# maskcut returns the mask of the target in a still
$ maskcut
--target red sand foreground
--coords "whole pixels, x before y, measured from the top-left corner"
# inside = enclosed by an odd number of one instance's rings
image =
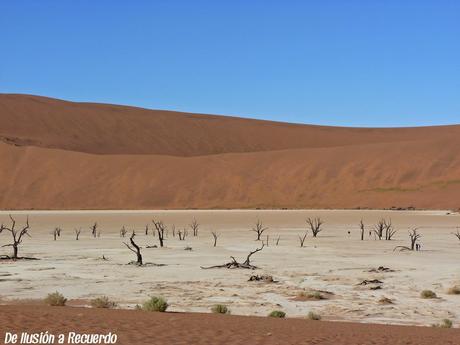
[[[287,345],[292,344],[319,344],[352,345],[368,344],[379,345],[387,344],[392,345],[456,345],[460,344],[460,330],[423,327],[394,326],[305,320],[301,319],[276,319],[265,317],[251,317],[205,314],[155,313],[130,310],[111,310],[65,307],[57,307],[14,305],[1,305],[0,310],[0,337],[3,344],[5,332],[19,333],[25,331],[30,333],[47,331],[53,334],[72,332],[83,333],[116,333],[118,337],[117,344],[130,345],[146,344],[153,345],[185,344],[189,345],[204,344],[242,344],[246,345],[267,344]]]

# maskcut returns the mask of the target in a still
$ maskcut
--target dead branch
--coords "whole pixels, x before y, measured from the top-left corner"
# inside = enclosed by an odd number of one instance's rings
[[[322,231],[321,227],[324,222],[318,217],[313,218],[315,219],[309,218],[305,221],[310,228],[312,232],[313,236],[313,237],[317,237],[318,233]]]
[[[194,237],[198,236],[199,227],[199,223],[198,223],[195,218],[192,223],[189,225],[193,232],[193,235]]]
[[[163,223],[162,221],[158,221],[152,220],[153,223],[157,232],[160,244],[160,248],[164,246],[164,242],[166,227]]]
[[[97,231],[98,225],[96,221],[90,228],[92,236],[95,238],[97,237]]]
[[[280,235],[279,235],[275,243],[277,247],[279,245],[280,237]]]
[[[216,247],[217,243],[217,238],[218,240],[219,234],[216,232],[211,232],[214,240],[213,247]]]
[[[304,243],[306,239],[308,232],[304,232],[306,233],[302,236],[299,235],[300,247],[304,247]]]
[[[246,260],[242,263],[237,262],[235,258],[233,256],[229,257],[233,260],[230,262],[222,265],[218,265],[206,267],[201,266],[202,269],[222,268],[235,269],[237,268],[242,269],[257,269],[257,267],[251,264],[250,261],[252,255],[260,251],[264,248],[264,244],[262,244],[262,246],[251,252],[250,252],[246,258]]]
[[[417,242],[422,235],[419,233],[417,233],[418,228],[415,228],[409,231],[410,244],[410,248],[409,246],[397,246],[392,250],[394,251],[397,249],[403,250],[407,250],[414,251],[414,249],[416,249]]]
[[[76,228],[74,229],[76,236],[76,240],[79,240],[79,237],[81,232],[81,228]]]
[[[130,237],[130,246],[128,243],[124,242],[123,242],[126,246],[129,249],[136,254],[137,259],[136,262],[137,265],[142,266],[143,262],[140,248],[134,241],[135,233],[133,229],[132,234]]]
[[[364,238],[365,226],[362,219],[361,218],[360,225],[361,235],[361,239],[363,242]]]
[[[179,230],[178,233],[179,240],[181,241],[185,240],[185,239],[188,234],[188,232],[184,227],[183,230]]]
[[[257,220],[257,222],[253,228],[252,227],[251,231],[256,232],[257,236],[256,240],[259,241],[263,232],[265,232],[268,228],[269,227],[264,227],[261,221],[259,220]]]
[[[452,233],[453,235],[457,237],[458,240],[460,240],[460,232],[458,227],[456,233]]]
[[[9,217],[11,221],[11,226],[7,227],[2,224],[0,226],[0,233],[3,231],[7,231],[11,233],[12,239],[12,243],[1,246],[4,247],[13,247],[13,255],[10,257],[5,255],[5,258],[14,260],[21,259],[28,259],[24,258],[18,257],[18,252],[19,246],[22,242],[24,236],[31,237],[29,233],[29,229],[30,227],[29,222],[29,218],[27,217],[25,225],[20,229],[16,229],[16,221],[10,214]]]

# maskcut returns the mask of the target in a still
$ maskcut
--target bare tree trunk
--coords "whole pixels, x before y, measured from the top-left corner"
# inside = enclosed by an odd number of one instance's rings
[[[135,233],[133,230],[131,237],[130,238],[130,242],[131,246],[128,244],[124,242],[124,243],[127,247],[129,249],[136,254],[137,259],[136,264],[140,266],[143,264],[143,261],[140,248],[134,241]]]

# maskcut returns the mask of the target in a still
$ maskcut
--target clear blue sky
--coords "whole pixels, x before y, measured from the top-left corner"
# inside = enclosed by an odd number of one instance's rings
[[[228,114],[293,122],[353,126],[399,126],[460,123],[460,1],[435,0],[289,1],[234,0],[230,1],[127,1],[41,1],[1,0],[0,8],[0,92],[37,94],[77,101],[91,101],[135,105],[149,108],[220,114]]]

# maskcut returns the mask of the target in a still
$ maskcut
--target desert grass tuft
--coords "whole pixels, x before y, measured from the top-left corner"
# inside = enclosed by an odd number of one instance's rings
[[[51,293],[50,292],[44,300],[45,303],[51,306],[65,306],[67,299],[60,293],[56,291],[57,292]]]
[[[321,320],[321,316],[318,314],[312,311],[310,311],[307,315],[308,319],[317,321]]]
[[[230,314],[230,309],[226,306],[222,304],[217,304],[211,307],[211,312],[217,314]]]
[[[275,310],[271,312],[270,312],[268,316],[270,317],[279,318],[285,318],[286,314],[285,312],[279,310]]]
[[[460,286],[458,285],[456,285],[454,286],[450,288],[449,288],[447,293],[451,295],[460,295]]]
[[[106,296],[101,296],[103,297],[98,297],[94,299],[92,299],[90,303],[93,308],[102,308],[111,309],[116,307],[117,305],[116,303],[112,301]]]
[[[431,290],[423,290],[420,295],[422,297],[420,298],[428,299],[432,299],[437,298],[437,297],[436,293]]]
[[[165,312],[169,306],[167,302],[164,298],[154,296],[150,298],[150,299],[143,303],[142,308],[143,310],[153,312]]]
[[[443,328],[452,328],[453,323],[452,322],[450,319],[446,319],[442,320],[442,323],[438,324],[433,324],[432,327]]]

